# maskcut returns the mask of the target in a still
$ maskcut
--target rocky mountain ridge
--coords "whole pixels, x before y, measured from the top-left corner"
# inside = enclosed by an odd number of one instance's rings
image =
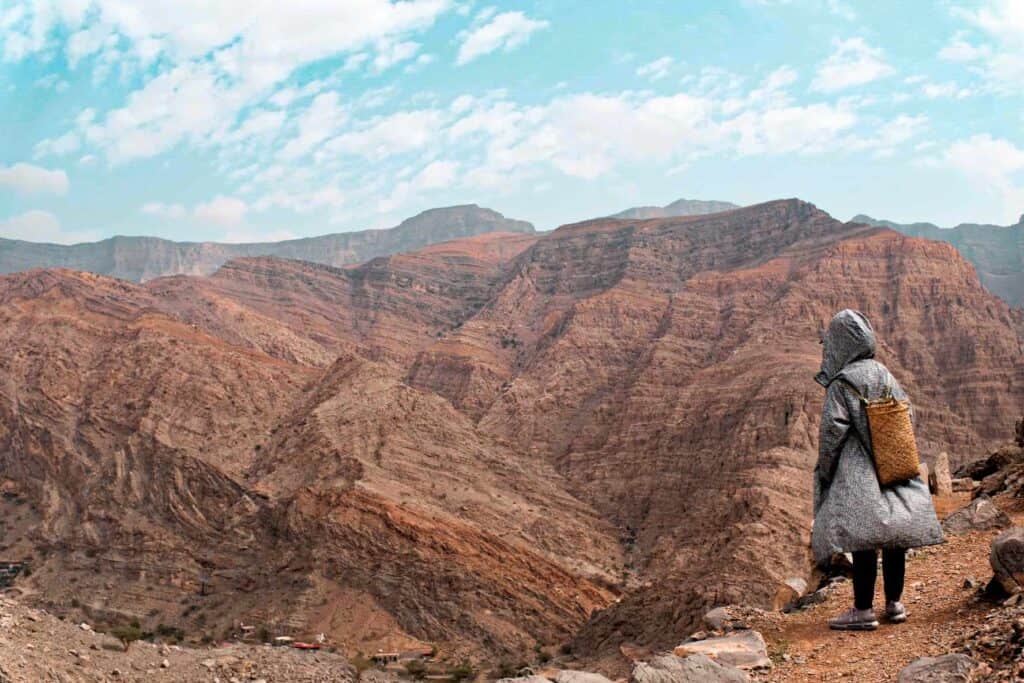
[[[924,457],[948,450],[955,466],[998,443],[1024,398],[1024,317],[980,286],[974,269],[950,246],[864,225],[842,223],[794,198],[706,216],[587,221],[541,235],[492,233],[342,268],[272,258],[236,259],[208,277],[175,276],[138,284],[64,270],[41,270],[0,277],[0,335],[9,353],[0,360],[0,458],[4,553],[35,566],[24,587],[36,601],[67,615],[172,623],[198,635],[241,619],[300,634],[325,632],[348,653],[435,643],[461,656],[501,657],[564,646],[609,671],[621,663],[623,648],[675,646],[715,604],[773,605],[785,580],[810,571],[806,540],[821,389],[811,381],[820,361],[819,332],[836,309],[854,306],[872,318],[883,342],[879,353],[915,399]]]
[[[614,214],[609,218],[632,219],[642,219],[711,214],[741,208],[737,204],[721,201],[680,199],[664,206],[643,206],[633,207]]]
[[[406,220],[394,228],[340,233],[277,242],[255,243],[178,242],[152,237],[118,236],[97,242],[68,245],[45,244],[0,238],[0,273],[16,272],[38,267],[75,269],[135,281],[145,281],[158,277],[178,274],[209,275],[229,260],[242,257],[274,256],[337,266],[359,263],[377,257],[416,249],[437,243],[488,232],[503,231],[531,234],[534,230],[530,223],[506,218],[497,212],[471,204],[427,210]]]
[[[984,224],[961,224],[950,228],[940,227],[930,223],[901,224],[864,215],[857,215],[850,222],[889,227],[908,235],[947,242],[955,246],[977,269],[979,278],[988,289],[1015,307],[1024,309],[1024,214],[1016,225],[1003,226]]]

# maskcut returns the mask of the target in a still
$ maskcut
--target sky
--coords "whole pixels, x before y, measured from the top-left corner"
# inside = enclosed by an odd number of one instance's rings
[[[900,221],[1015,223],[1024,209],[1024,0],[635,0],[538,0],[518,2],[463,0],[0,0],[0,236],[65,244],[120,235],[153,235],[177,240],[260,241],[391,226],[427,208],[475,202],[545,229],[639,205],[663,205],[680,198],[726,200],[745,205],[785,197],[804,198],[844,221],[859,213]]]

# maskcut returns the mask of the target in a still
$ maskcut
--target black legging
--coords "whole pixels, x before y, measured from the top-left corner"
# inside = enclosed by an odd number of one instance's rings
[[[853,552],[853,581],[855,608],[862,610],[870,609],[873,604],[874,591],[877,574],[877,550]],[[905,573],[905,549],[886,549],[882,551],[884,590],[887,601],[899,601],[903,592]]]

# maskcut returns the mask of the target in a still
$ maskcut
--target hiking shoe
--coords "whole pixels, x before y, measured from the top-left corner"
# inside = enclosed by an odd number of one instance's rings
[[[873,609],[861,610],[852,607],[850,610],[828,621],[829,628],[836,630],[875,630],[879,624],[877,620]]]
[[[887,620],[892,623],[902,623],[907,620],[908,614],[903,604],[898,601],[887,601],[886,606],[885,615]]]

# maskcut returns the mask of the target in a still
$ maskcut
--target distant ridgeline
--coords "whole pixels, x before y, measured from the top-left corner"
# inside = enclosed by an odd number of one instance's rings
[[[957,248],[975,267],[982,284],[993,293],[1017,308],[1024,308],[1024,214],[1016,225],[1002,226],[987,224],[961,224],[952,228],[943,228],[930,223],[900,224],[863,215],[857,215],[850,222],[888,227],[911,236],[948,242]]]
[[[154,237],[134,236],[118,236],[97,242],[68,245],[50,244],[0,239],[0,273],[18,272],[35,268],[66,268],[140,282],[168,275],[210,275],[229,260],[244,257],[272,256],[337,266],[344,266],[367,261],[373,258],[419,249],[433,244],[491,232],[534,233],[534,227],[528,222],[510,219],[495,211],[472,204],[427,210],[390,229],[357,231],[275,242],[237,244],[212,242],[178,242]]]

